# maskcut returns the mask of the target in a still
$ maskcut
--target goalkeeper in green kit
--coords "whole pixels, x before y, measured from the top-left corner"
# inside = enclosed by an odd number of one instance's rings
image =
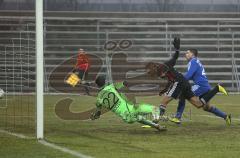
[[[138,122],[156,129],[160,131],[161,130],[166,130],[166,126],[160,126],[160,125],[156,123],[159,119],[159,109],[156,107],[152,105],[148,104],[135,104],[128,101],[124,94],[120,93],[118,90],[124,87],[127,87],[127,81],[109,84],[105,84],[105,76],[98,76],[95,81],[95,82],[98,86],[100,89],[97,96],[97,103],[96,101],[97,110],[91,115],[91,119],[94,120],[99,118],[101,114],[101,108],[103,107],[110,110],[116,114],[117,116],[121,117],[123,121],[127,123],[131,123]],[[148,114],[152,115],[153,121],[148,120],[143,116],[145,116]]]

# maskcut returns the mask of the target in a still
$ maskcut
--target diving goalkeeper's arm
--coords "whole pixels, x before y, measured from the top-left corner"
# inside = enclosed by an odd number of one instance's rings
[[[125,93],[125,94],[120,92],[119,93],[125,100],[126,101],[129,103],[133,104],[135,106],[133,107],[138,107],[138,104],[136,104],[136,99],[134,94]],[[128,91],[128,89],[129,87],[135,84],[131,83],[130,83],[126,81],[122,81],[124,82],[120,82],[114,83],[114,86],[117,91],[118,90],[125,87]]]
[[[129,87],[129,83],[126,81],[122,81],[124,82],[118,82],[114,83],[114,87],[118,90],[125,87],[126,88],[127,88]]]

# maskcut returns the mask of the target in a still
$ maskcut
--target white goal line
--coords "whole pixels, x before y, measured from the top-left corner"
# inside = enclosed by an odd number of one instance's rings
[[[65,153],[72,155],[78,158],[93,158],[93,157],[86,155],[83,154],[79,152],[69,149],[68,148],[59,146],[53,143],[50,143],[45,140],[41,139],[42,140],[38,140],[39,143],[45,146],[49,147],[53,149],[58,150]],[[2,133],[17,137],[23,139],[30,139],[32,140],[37,138],[26,136],[22,134],[15,133],[4,130],[1,130],[0,128],[0,133]]]

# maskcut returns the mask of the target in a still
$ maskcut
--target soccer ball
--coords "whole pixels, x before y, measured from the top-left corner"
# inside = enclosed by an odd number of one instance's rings
[[[4,90],[0,88],[0,99],[3,98],[4,94],[5,94]]]

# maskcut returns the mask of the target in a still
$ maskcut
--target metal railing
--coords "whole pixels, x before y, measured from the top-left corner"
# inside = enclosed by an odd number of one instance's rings
[[[235,34],[233,31],[232,36],[232,79],[233,85],[232,83],[232,88],[237,90],[237,92],[240,92],[240,83],[238,69],[236,62],[235,55],[235,40],[234,38]],[[233,86],[237,85],[236,86],[236,87]]]
[[[160,18],[144,19],[110,18],[112,19],[102,18],[80,18],[46,17],[47,22],[45,22],[45,61],[45,83],[48,83],[50,73],[59,63],[75,54],[76,54],[77,48],[82,47],[86,49],[91,54],[103,57],[105,56],[104,50],[102,48],[104,43],[108,40],[118,40],[127,39],[133,42],[132,48],[124,51],[128,55],[127,60],[130,61],[135,62],[139,60],[135,55],[142,55],[148,60],[162,61],[167,59],[171,53],[172,49],[171,39],[175,36],[180,36],[182,40],[182,50],[188,49],[190,47],[194,47],[200,50],[200,57],[203,62],[206,62],[205,67],[209,73],[210,81],[211,83],[215,83],[222,79],[222,83],[227,83],[234,90],[240,91],[239,86],[239,76],[237,70],[240,66],[235,63],[240,60],[238,54],[240,47],[237,43],[240,39],[240,31],[234,31],[234,36],[232,30],[228,30],[228,28],[237,28],[238,26],[233,19],[233,18],[228,21],[227,18],[222,19],[218,18],[214,20],[214,18],[204,20],[204,18],[195,19],[187,18],[174,18],[161,20]],[[180,63],[176,66],[180,71],[184,72],[186,65],[184,58],[180,56],[179,61]],[[0,34],[7,35],[11,35],[20,33],[16,30],[7,32],[6,30],[2,31],[0,29]],[[28,33],[28,38],[30,38],[30,31],[34,36],[34,32],[29,29],[20,31],[24,34]],[[45,91],[52,90],[47,85]],[[88,21],[91,21],[91,26],[87,27]],[[18,19],[13,18],[8,20],[17,21]],[[122,65],[121,68],[128,67],[128,65]],[[203,25],[195,24],[194,26],[194,21]],[[205,21],[211,21],[210,25]],[[172,22],[178,22],[182,24],[176,24]],[[49,26],[51,26],[51,30],[47,30]],[[33,63],[30,67],[34,68]],[[222,74],[223,78],[219,79]],[[5,38],[2,36],[0,40]],[[230,20],[234,23],[229,23]],[[28,43],[29,49],[31,47]],[[70,29],[72,27],[74,31]],[[81,30],[83,27],[84,31]]]

